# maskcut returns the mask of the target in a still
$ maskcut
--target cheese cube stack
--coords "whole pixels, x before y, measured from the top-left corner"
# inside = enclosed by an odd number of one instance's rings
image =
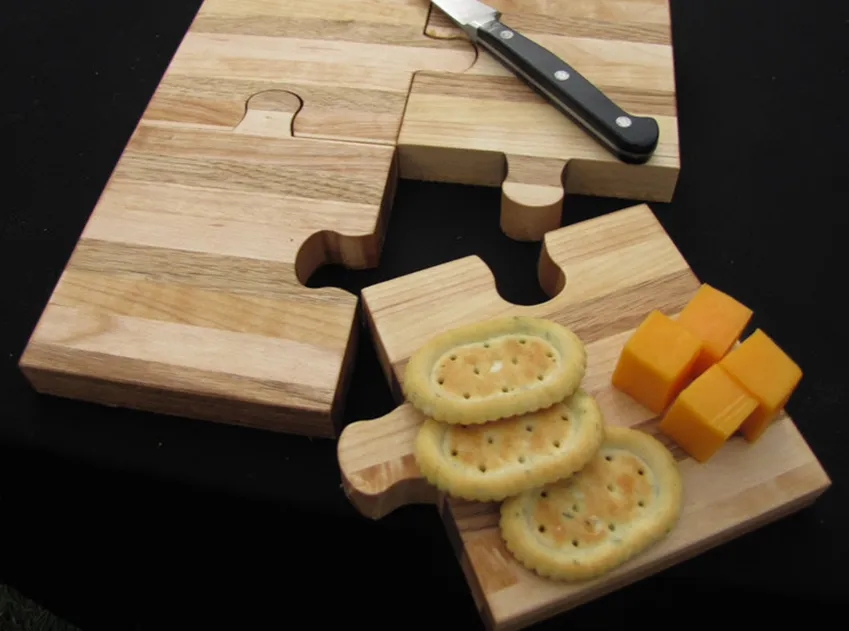
[[[761,436],[785,405],[802,377],[802,371],[772,339],[759,328],[735,348],[735,343],[750,320],[752,311],[726,294],[704,283],[675,320],[657,310],[651,311],[626,342],[612,376],[611,384],[657,414],[666,411],[659,428],[699,462],[706,462],[738,429],[749,442],[754,442]]]

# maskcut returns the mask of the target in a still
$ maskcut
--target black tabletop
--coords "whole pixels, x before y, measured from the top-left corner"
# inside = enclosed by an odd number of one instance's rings
[[[383,626],[438,624],[480,629],[478,614],[434,508],[409,506],[376,523],[357,516],[342,494],[334,442],[105,407],[37,395],[16,367],[22,350],[121,151],[197,9],[201,0],[35,1],[5,4],[0,26],[0,127],[7,156],[3,170],[0,337],[0,581],[14,585],[86,629],[193,628],[218,623],[252,628],[306,619],[312,625],[345,616],[347,623]],[[768,622],[845,603],[847,469],[845,278],[849,187],[847,73],[849,6],[844,0],[671,2],[682,166],[675,199],[649,204],[697,275],[752,307],[756,320],[804,369],[804,377],[787,408],[835,483],[814,506],[544,624],[540,628],[621,626],[638,618],[677,625],[683,620]],[[398,192],[379,268],[366,271],[322,269],[309,282],[359,291],[370,284],[470,254],[479,254],[493,270],[503,297],[527,305],[545,299],[535,276],[539,245],[513,242],[498,229],[499,189],[403,181]],[[395,407],[365,330],[346,402],[346,421],[380,416]],[[566,225],[641,201],[568,196],[562,224]]]

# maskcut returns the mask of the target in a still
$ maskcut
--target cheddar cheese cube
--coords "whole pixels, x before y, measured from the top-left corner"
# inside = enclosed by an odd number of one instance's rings
[[[697,291],[677,317],[677,321],[697,337],[702,342],[702,350],[693,368],[693,377],[698,376],[722,358],[739,338],[752,316],[752,310],[727,294],[705,283]]]
[[[756,329],[752,334],[720,360],[719,365],[758,401],[758,407],[743,423],[740,429],[748,441],[753,442],[760,437],[787,402],[802,377],[801,369],[777,344],[760,329]]]
[[[684,386],[701,349],[700,341],[678,322],[657,310],[653,310],[637,328],[625,344],[612,376],[612,384],[655,413],[659,413],[667,407]]]
[[[757,408],[758,402],[733,378],[726,373],[719,364],[714,364],[692,382],[680,393],[666,413],[659,426],[660,430],[672,439],[697,461],[704,462],[710,458]]]

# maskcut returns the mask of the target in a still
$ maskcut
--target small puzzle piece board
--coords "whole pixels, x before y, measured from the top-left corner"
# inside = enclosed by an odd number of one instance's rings
[[[346,494],[362,513],[375,519],[406,503],[436,502],[483,618],[490,629],[517,629],[547,618],[651,574],[809,504],[830,485],[830,480],[789,416],[783,413],[757,442],[752,444],[733,436],[709,462],[700,465],[657,431],[657,417],[609,384],[612,372],[625,341],[651,308],[677,315],[700,283],[648,207],[639,205],[546,234],[539,269],[541,283],[552,298],[537,306],[513,306],[499,297],[490,271],[479,258],[471,256],[366,288],[362,295],[384,368],[401,403],[400,382],[408,356],[431,336],[450,328],[501,315],[530,315],[552,319],[573,329],[587,345],[588,367],[581,386],[597,398],[607,424],[637,427],[656,436],[670,448],[680,467],[684,483],[684,504],[680,522],[664,541],[609,574],[591,582],[567,584],[544,580],[517,563],[503,545],[498,528],[498,504],[462,501],[442,496],[419,475],[412,450],[422,416],[406,402],[385,417],[350,424],[339,438],[338,455]]]
[[[655,117],[660,127],[660,143],[652,159],[644,165],[629,165],[619,161],[576,124],[564,116],[482,48],[474,65],[462,75],[424,72],[415,76],[398,141],[401,159],[400,174],[403,178],[502,186],[502,227],[507,235],[520,240],[540,240],[544,233],[560,226],[564,192],[650,201],[671,201],[679,174],[679,150],[674,65],[668,0],[489,0],[488,4],[502,11],[502,21],[562,57],[628,112]],[[440,9],[432,8],[427,34],[441,38],[465,38]]]
[[[37,391],[107,404],[314,436],[333,436],[356,330],[357,297],[335,288],[308,289],[303,284],[316,267],[330,261],[357,268],[376,266],[396,177],[395,143],[413,73],[417,70],[463,71],[474,61],[474,49],[468,42],[435,40],[423,34],[429,6],[419,0],[206,0],[178,49],[109,180],[23,353],[20,366]]]

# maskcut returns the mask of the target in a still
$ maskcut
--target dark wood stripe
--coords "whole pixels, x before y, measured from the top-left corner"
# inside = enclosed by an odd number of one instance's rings
[[[181,99],[202,101],[211,103],[220,102],[239,104],[241,116],[234,122],[234,126],[238,123],[244,113],[245,105],[250,97],[263,91],[280,90],[295,93],[303,100],[305,110],[313,106],[317,107],[350,108],[373,113],[398,113],[399,118],[406,99],[406,92],[397,92],[367,88],[356,88],[308,84],[301,84],[297,82],[226,78],[212,78],[176,75],[167,75],[160,84],[152,102],[154,105],[160,100],[178,101]]]
[[[532,38],[534,34],[549,34],[562,36],[581,37],[629,42],[671,45],[671,29],[669,23],[630,22],[622,20],[615,21],[592,17],[572,16],[559,16],[555,14],[529,13],[516,13],[508,11],[502,14],[501,21]],[[464,37],[462,31],[451,22],[444,12],[437,10],[431,10],[427,27],[429,32],[438,32],[443,37]]]
[[[187,286],[239,295],[252,295],[317,304],[348,304],[356,299],[352,296],[343,296],[337,292],[325,292],[303,286],[296,278],[294,265],[286,263],[138,245],[83,238],[78,244],[68,264],[70,269],[108,274],[135,276],[141,275],[152,282],[181,286]]]
[[[676,461],[680,462],[691,458],[688,453],[670,438],[659,430],[659,424],[662,416],[656,416],[631,426],[632,428],[646,433],[654,437],[668,449]]]
[[[449,503],[449,509],[461,533],[465,534],[487,530],[498,526],[500,504],[496,502],[475,502],[452,498]]]
[[[286,196],[380,206],[394,154],[394,147],[356,143],[317,142],[311,139],[246,137],[226,131],[142,126],[136,131],[115,170],[112,178],[155,183],[169,183],[214,190],[269,193],[279,196],[283,205]]]
[[[412,95],[429,94],[479,100],[544,103],[548,102],[518,78],[511,76],[500,76],[441,74],[422,73],[416,76]],[[662,116],[677,116],[676,95],[671,92],[598,84],[599,88],[624,109]]]
[[[505,13],[502,17],[502,21],[533,39],[534,34],[542,34],[569,37],[577,37],[626,42],[666,45],[671,45],[671,30],[668,24],[637,22],[611,21],[597,18],[579,17],[559,17],[554,15]]]
[[[230,34],[264,36],[280,38],[316,39],[412,47],[469,50],[469,42],[455,41],[445,42],[424,36],[422,25],[382,23],[354,20],[347,20],[283,17],[272,15],[256,15],[232,17],[212,14],[208,15],[202,11],[197,17],[192,26],[192,33]]]
[[[94,353],[77,351],[39,343],[36,339],[26,350],[21,361],[22,369],[39,392],[97,403],[203,420],[250,426],[291,433],[330,437],[335,435],[330,409],[333,393],[329,390],[302,387],[282,382],[272,382],[225,374]]]
[[[195,158],[139,153],[128,150],[124,154],[115,171],[115,177],[131,181],[156,182],[215,190],[266,193],[280,195],[282,205],[286,196],[320,200],[334,199],[339,201],[361,204],[379,204],[385,182],[368,173],[359,172],[352,164],[348,173],[343,170],[344,159],[322,172],[321,167],[307,160],[300,166],[267,162],[249,162],[234,155],[232,159]],[[338,168],[335,172],[329,169]]]
[[[278,138],[241,137],[226,130],[213,130],[171,127],[141,126],[133,136],[127,150],[134,155],[146,153],[156,156],[163,155],[186,158],[202,158],[216,161],[234,157],[252,167],[256,164],[273,164],[277,170],[307,170],[320,173],[349,172],[375,174],[386,174],[394,157],[393,149],[378,145],[359,143],[336,143],[286,137]],[[378,181],[381,188],[385,185],[385,175]]]
[[[564,315],[557,320],[573,329],[578,336],[587,344],[604,339],[635,328],[640,324],[650,310],[657,309],[665,313],[676,313],[681,310],[699,286],[699,282],[691,270],[681,270],[610,293],[596,299],[570,305],[558,312]],[[566,269],[567,283],[563,293],[568,294],[568,269]]]

